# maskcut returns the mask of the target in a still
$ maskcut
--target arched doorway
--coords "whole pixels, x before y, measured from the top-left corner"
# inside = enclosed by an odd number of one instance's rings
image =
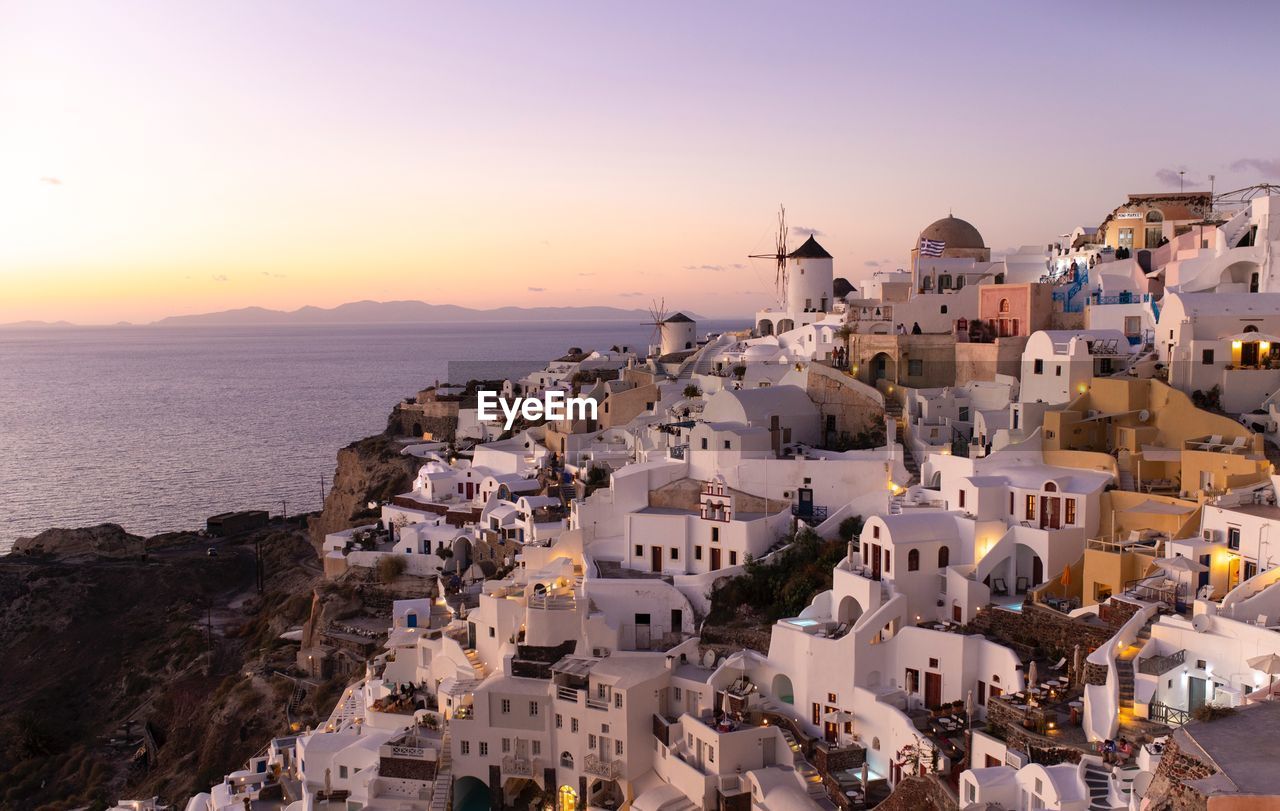
[[[875,354],[867,366],[871,384],[874,385],[877,381],[884,380],[890,382],[896,382],[896,362],[889,354],[883,352]]]
[[[792,682],[786,674],[780,673],[774,676],[772,684],[772,692],[774,697],[787,704],[794,704],[794,692]]]
[[[413,436],[417,437],[421,437],[424,432],[421,424],[416,422],[412,425],[412,432]]]
[[[569,785],[562,785],[559,789],[557,795],[557,811],[576,811],[577,807],[577,791]]]
[[[863,609],[859,602],[852,595],[848,595],[840,600],[837,612],[837,621],[842,624],[852,627],[863,614]]]
[[[794,327],[794,321],[791,319],[781,319],[777,325],[777,330],[779,334],[791,331]]]
[[[772,335],[774,331],[774,326],[772,321],[768,319],[762,319],[757,326],[757,335],[764,336]]]
[[[492,806],[489,788],[485,783],[477,778],[468,776],[460,778],[455,784],[453,793],[454,797],[453,808],[457,811],[490,811]]]

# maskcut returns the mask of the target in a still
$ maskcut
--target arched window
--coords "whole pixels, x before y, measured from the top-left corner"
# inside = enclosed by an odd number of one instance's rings
[[[1005,281],[1005,274],[999,272],[994,278],[994,284],[1003,284]]]
[[[932,277],[927,276],[922,279],[922,290],[931,290],[933,286],[933,282]]]
[[[1150,210],[1146,216],[1146,222],[1155,223],[1163,222],[1163,217],[1161,212],[1156,210]]]
[[[955,284],[955,289],[958,290],[962,289],[965,285],[965,278],[962,274],[956,277]]]
[[[948,312],[948,305],[943,304],[945,305],[941,305],[940,312],[942,314],[947,314]]]
[[[1047,492],[1057,492],[1058,488],[1056,484],[1052,481],[1047,481],[1043,489]]]
[[[938,568],[946,568],[949,564],[949,546],[943,545],[938,549]]]
[[[920,557],[918,549],[911,549],[908,554],[908,571],[918,571],[919,567]]]
[[[1010,312],[1010,305],[1008,299],[1002,298],[999,303],[999,313],[1006,313]]]
[[[1259,331],[1257,326],[1252,324],[1245,327],[1243,331],[1246,333],[1255,332]]]
[[[948,290],[952,288],[952,276],[949,274],[943,274],[939,276],[938,286],[939,290]]]
[[[570,769],[574,768],[574,760],[572,754],[565,750],[560,757],[560,763],[561,767]]]

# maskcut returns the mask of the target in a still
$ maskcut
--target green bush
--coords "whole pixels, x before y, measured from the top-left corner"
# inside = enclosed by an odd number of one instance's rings
[[[863,520],[861,516],[849,516],[842,520],[839,525],[838,530],[839,537],[846,542],[846,543],[859,537],[863,527]]]
[[[723,624],[732,622],[745,605],[764,622],[771,623],[779,619],[798,615],[818,592],[831,588],[833,567],[845,556],[846,542],[838,540],[824,540],[807,527],[793,538],[790,546],[767,563],[747,558],[742,575],[720,581],[713,590],[711,611],[708,618],[712,623]]]
[[[683,396],[687,398],[693,398],[701,396],[702,392],[696,384],[687,384],[683,391]]]

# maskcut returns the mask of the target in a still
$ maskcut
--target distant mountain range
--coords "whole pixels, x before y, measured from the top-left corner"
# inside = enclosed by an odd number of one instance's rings
[[[604,306],[520,307],[509,306],[491,309],[476,309],[446,304],[437,305],[419,301],[359,301],[328,308],[307,306],[291,311],[275,310],[259,307],[249,307],[210,313],[166,317],[147,326],[218,326],[360,324],[415,323],[452,323],[474,321],[511,321],[520,322],[633,320],[641,322],[651,320],[650,311],[643,309],[626,309]],[[65,321],[55,322],[24,321],[8,324],[0,324],[0,328],[68,327],[73,325]],[[704,320],[687,310],[685,314],[696,320]]]

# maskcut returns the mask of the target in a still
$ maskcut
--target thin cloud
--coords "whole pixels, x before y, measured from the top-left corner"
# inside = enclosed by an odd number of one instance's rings
[[[45,184],[55,186],[63,186],[63,181],[59,178],[51,176],[44,176],[40,178],[40,182]]]
[[[864,266],[873,268],[878,267],[882,264],[879,260],[867,260],[864,262]]]
[[[727,270],[727,266],[716,264],[703,264],[701,265],[688,265],[684,266],[684,270],[696,271],[700,270],[704,271],[721,272]]]
[[[1184,187],[1187,185],[1196,185],[1200,182],[1193,177],[1185,174],[1181,175],[1177,169],[1163,168],[1155,171],[1155,178],[1162,184],[1171,187]]]
[[[597,274],[594,272],[579,272],[577,275],[581,277],[587,277],[594,276]]]
[[[638,292],[626,292],[618,294],[622,297],[639,297],[645,294]]]
[[[1280,159],[1242,158],[1232,163],[1230,167],[1233,171],[1240,172],[1253,171],[1265,177],[1274,178],[1280,177]]]
[[[533,287],[531,286],[527,288],[529,292],[541,293],[546,291],[546,288],[542,287]]]
[[[810,236],[826,236],[825,232],[817,229],[803,226],[793,226],[789,229],[794,235],[807,237]]]
[[[214,282],[224,283],[229,281],[229,277],[223,274],[216,274],[211,277]]]
[[[281,273],[277,273],[262,271],[261,274],[263,277],[267,277],[271,278],[280,279],[288,278],[286,274]]]
[[[735,263],[730,266],[732,269],[739,270],[746,269],[747,265],[740,263]]]

